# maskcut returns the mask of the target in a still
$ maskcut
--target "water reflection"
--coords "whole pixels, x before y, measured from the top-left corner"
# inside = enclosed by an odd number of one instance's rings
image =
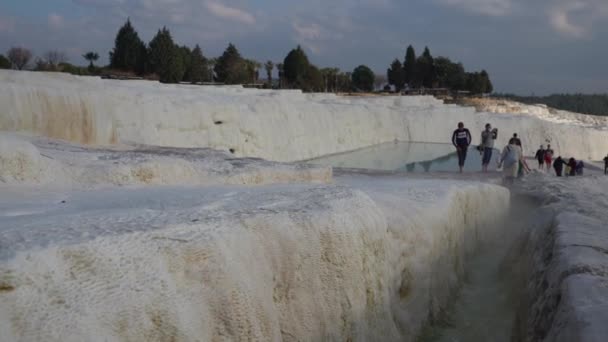
[[[436,143],[400,142],[382,144],[354,151],[312,159],[312,163],[336,167],[394,171],[419,172],[442,172],[458,170],[458,159],[453,145]],[[473,146],[469,149],[464,171],[479,171],[481,167],[481,155]],[[498,160],[499,151],[495,149],[489,169],[494,169]]]

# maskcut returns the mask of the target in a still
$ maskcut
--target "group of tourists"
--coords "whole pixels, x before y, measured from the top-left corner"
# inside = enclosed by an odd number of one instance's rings
[[[525,173],[530,171],[523,154],[523,150],[521,140],[515,132],[500,155],[498,162],[498,168],[502,167],[504,176],[507,181],[512,181],[516,178],[522,177]],[[583,171],[585,166],[582,160],[577,161],[574,157],[566,160],[559,156],[553,160],[555,153],[549,143],[546,148],[542,144],[534,156],[538,162],[538,170],[549,172],[552,166],[558,177],[583,175]],[[488,172],[488,167],[492,159],[495,141],[498,136],[498,129],[492,127],[488,122],[481,134],[481,143],[477,148],[482,158],[482,172]],[[465,128],[463,122],[459,122],[458,127],[453,133],[452,138],[452,142],[456,149],[458,157],[459,170],[462,174],[467,156],[467,151],[472,141],[471,134],[469,130]],[[603,173],[608,175],[608,154],[604,159],[605,168]]]
[[[568,176],[572,176],[583,175],[583,171],[585,166],[582,160],[577,160],[572,157],[566,161],[559,155],[552,163],[552,157],[555,152],[551,149],[551,145],[547,145],[546,150],[542,144],[536,153],[536,158],[539,163],[539,170],[544,170],[549,171],[552,165],[557,177],[561,177],[563,175]]]

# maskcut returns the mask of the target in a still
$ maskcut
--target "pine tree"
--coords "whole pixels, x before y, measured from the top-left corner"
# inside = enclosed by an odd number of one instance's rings
[[[482,70],[480,74],[481,80],[483,83],[483,92],[486,93],[492,93],[493,91],[493,86],[488,74],[486,70]]]
[[[298,44],[296,49],[291,50],[285,58],[283,64],[283,74],[290,87],[297,88],[303,88],[305,81],[304,79],[309,68],[310,64],[308,58],[304,52]]]
[[[119,30],[115,39],[115,46],[110,54],[110,67],[113,68],[125,71],[132,71],[141,74],[145,72],[146,59],[145,44],[140,39],[137,33],[131,24],[130,19],[127,19],[127,21]]]
[[[172,38],[169,30],[164,26],[149,43],[149,58],[151,70],[157,74],[161,82],[166,83],[176,83],[182,80],[185,70],[184,60],[185,52],[183,49],[175,45]]]
[[[426,46],[423,54],[417,59],[416,66],[416,75],[414,83],[418,86],[423,86],[426,88],[432,88],[434,85],[436,79],[434,67],[434,61],[429,49]]]
[[[203,82],[209,80],[208,75],[207,61],[203,54],[201,49],[199,45],[197,44],[190,54],[189,66],[184,77],[184,80],[193,83]]]
[[[410,44],[406,50],[406,54],[403,65],[403,75],[404,83],[411,87],[413,86],[413,82],[415,78],[416,72],[416,54],[414,48]]]
[[[390,68],[387,71],[387,75],[388,83],[394,86],[396,91],[399,92],[403,89],[405,81],[404,80],[404,69],[398,59],[395,59],[391,64]]]
[[[247,64],[234,45],[230,43],[222,55],[218,58],[214,68],[216,81],[228,84],[239,84],[246,83],[250,80],[250,75],[248,72]]]

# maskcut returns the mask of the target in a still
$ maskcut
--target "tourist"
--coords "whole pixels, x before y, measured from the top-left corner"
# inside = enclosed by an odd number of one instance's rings
[[[604,161],[604,166],[605,166],[604,170],[604,174],[607,175],[608,175],[608,155],[603,159]]]
[[[521,145],[521,140],[514,138],[514,142],[517,147],[518,147],[521,157],[518,164],[518,169],[517,176],[518,178],[522,178],[524,176],[524,172],[529,173],[530,169],[527,164],[523,155],[523,149]]]
[[[551,145],[549,144],[548,143],[547,148],[545,151],[545,157],[544,155],[546,165],[546,169],[549,170],[551,166],[552,162],[553,155],[554,153],[553,149],[551,149]]]
[[[488,122],[485,126],[485,130],[481,134],[481,138],[482,158],[482,172],[488,172],[488,166],[491,160],[494,146],[494,143],[497,138],[497,128],[492,129],[491,125]]]
[[[535,156],[537,160],[539,165],[538,168],[539,170],[543,170],[544,168],[545,160],[545,150],[543,145],[540,145],[540,147],[537,151]]]
[[[514,139],[516,145],[521,146],[522,146],[521,141],[518,137],[518,134],[516,133],[514,133],[512,139]]]
[[[453,133],[452,140],[453,144],[456,148],[458,156],[459,171],[462,173],[466,158],[468,148],[471,142],[471,135],[468,129],[464,128],[464,124],[462,122],[458,122],[458,127]]]
[[[500,158],[498,168],[503,167],[503,172],[504,180],[506,184],[512,184],[514,180],[517,176],[519,167],[519,163],[522,159],[521,148],[516,145],[516,141],[513,137],[509,141],[509,143],[503,150]]]
[[[583,174],[584,164],[582,160],[579,160],[576,165],[575,171],[576,169],[576,175],[582,176]]]
[[[553,163],[553,167],[556,173],[557,177],[561,177],[562,175],[563,168],[566,163],[562,158],[561,156],[558,156]]]
[[[570,158],[567,167],[568,165],[568,170],[569,176],[575,176],[576,174],[576,169],[577,163],[575,159],[576,158]]]

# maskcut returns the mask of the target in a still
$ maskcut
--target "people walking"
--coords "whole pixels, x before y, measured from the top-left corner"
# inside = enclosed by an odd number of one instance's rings
[[[549,145],[548,143],[547,148],[545,151],[545,155],[544,157],[546,165],[546,169],[549,170],[551,166],[554,153],[553,148],[552,150],[550,143]]]
[[[608,155],[603,159],[604,161],[604,175],[608,175]]]
[[[529,173],[531,171],[530,170],[525,160],[523,152],[523,149],[521,145],[521,140],[517,139],[518,138],[513,138],[514,142],[514,144],[518,147],[521,157],[518,164],[517,178],[521,178],[523,177],[525,173]]]
[[[568,170],[569,176],[575,176],[576,174],[576,169],[577,163],[575,159],[576,158],[570,158],[568,164]]]
[[[539,165],[538,168],[539,170],[543,170],[544,168],[545,160],[545,150],[543,145],[540,145],[540,147],[537,151],[535,156],[537,160]]]
[[[584,164],[582,160],[579,160],[576,165],[575,172],[576,170],[576,175],[582,176],[584,172]]]
[[[562,158],[561,156],[558,156],[553,163],[553,167],[556,173],[557,178],[558,177],[561,177],[562,175],[563,168],[566,163]]]
[[[491,160],[494,146],[494,143],[497,138],[498,131],[496,128],[492,129],[491,124],[487,123],[485,126],[485,130],[481,133],[482,160],[482,172],[488,172],[488,166]]]
[[[471,142],[471,135],[468,129],[463,126],[465,125],[461,122],[458,122],[458,128],[453,132],[452,139],[452,143],[456,148],[458,157],[459,170],[462,174],[467,154],[467,150]]]
[[[514,133],[512,139],[514,139],[515,144],[519,146],[522,146],[520,138],[519,138],[517,133]]]
[[[522,155],[520,147],[516,145],[516,140],[513,138],[511,138],[508,145],[504,147],[499,162],[499,168],[503,166],[503,174],[504,180],[506,184],[510,184],[514,181],[518,174],[519,164],[522,158]]]

